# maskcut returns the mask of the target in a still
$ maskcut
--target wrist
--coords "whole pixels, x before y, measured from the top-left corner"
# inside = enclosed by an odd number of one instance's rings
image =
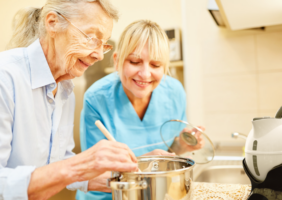
[[[181,137],[176,137],[173,143],[170,147],[170,151],[171,149],[173,153],[174,152],[175,154],[180,155],[186,152],[186,151],[183,147],[183,146],[180,141],[181,139]]]
[[[76,156],[73,157],[66,160],[62,161],[63,163],[63,167],[61,167],[60,174],[64,179],[67,183],[67,185],[68,185],[75,182],[85,181],[84,179],[83,181],[81,170],[79,170],[78,163],[76,163]]]
[[[99,187],[98,189],[97,183],[95,179],[95,178],[91,180],[89,180],[88,185],[88,191],[98,191]]]
[[[110,178],[110,172],[107,172],[103,174],[90,180],[88,184],[88,191],[97,191],[106,192],[110,193],[111,191],[111,189],[107,187],[107,179]]]

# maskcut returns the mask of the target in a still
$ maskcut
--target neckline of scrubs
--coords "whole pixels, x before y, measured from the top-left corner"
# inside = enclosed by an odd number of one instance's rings
[[[149,123],[150,121],[148,116],[150,115],[152,107],[154,103],[156,97],[156,93],[159,85],[153,91],[151,95],[150,101],[145,113],[142,120],[140,118],[136,112],[133,106],[125,92],[123,88],[123,86],[121,82],[120,83],[120,91],[122,99],[121,100],[126,102],[126,108],[125,108],[128,113],[128,117],[130,117],[130,120],[137,120],[140,123]],[[133,118],[134,116],[134,119]]]

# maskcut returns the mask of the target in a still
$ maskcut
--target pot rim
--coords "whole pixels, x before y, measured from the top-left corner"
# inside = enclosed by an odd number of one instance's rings
[[[128,175],[164,175],[177,173],[181,173],[188,170],[192,170],[193,169],[195,165],[195,161],[189,158],[178,156],[169,156],[157,155],[153,155],[151,156],[143,156],[137,157],[138,161],[142,159],[146,159],[146,158],[150,159],[151,158],[153,162],[153,159],[159,160],[157,159],[165,159],[173,161],[173,160],[182,162],[181,161],[181,160],[185,163],[187,163],[191,166],[180,169],[169,171],[151,172],[121,172],[121,174]]]

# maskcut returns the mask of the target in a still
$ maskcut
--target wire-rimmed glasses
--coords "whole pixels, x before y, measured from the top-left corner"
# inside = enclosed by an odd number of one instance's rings
[[[86,45],[87,45],[88,48],[94,49],[99,48],[102,44],[103,46],[103,54],[107,53],[108,52],[113,49],[113,46],[109,44],[103,44],[103,43],[100,39],[92,37],[89,36],[80,29],[70,21],[63,15],[61,13],[57,12],[60,16],[61,16],[73,26],[78,30],[86,37],[87,41]]]

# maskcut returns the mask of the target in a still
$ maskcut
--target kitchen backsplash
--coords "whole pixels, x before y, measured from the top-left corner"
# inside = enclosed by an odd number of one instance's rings
[[[188,95],[188,105],[187,110],[188,118],[191,122],[205,125],[207,129],[206,131],[214,141],[227,142],[231,144],[236,142],[231,137],[231,132],[236,131],[248,134],[251,128],[251,124],[252,118],[262,116],[269,116],[273,117],[278,109],[282,104],[282,30],[281,26],[271,27],[266,27],[265,30],[257,29],[238,31],[230,31],[224,28],[219,28],[211,17],[206,8],[206,0],[182,0],[182,4],[184,13],[183,25],[185,66],[184,74],[186,90]]]

